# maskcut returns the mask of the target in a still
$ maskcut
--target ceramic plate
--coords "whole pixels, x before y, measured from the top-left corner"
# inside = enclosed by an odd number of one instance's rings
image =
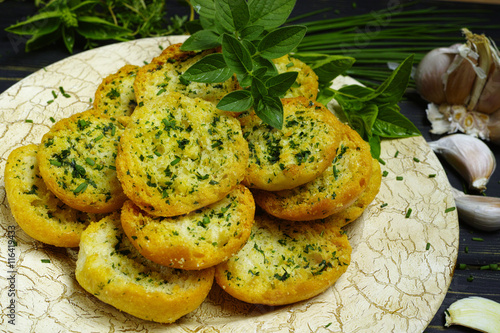
[[[387,172],[378,195],[361,217],[346,229],[353,248],[352,261],[346,273],[328,290],[315,298],[288,306],[274,307],[245,304],[232,298],[215,285],[204,303],[195,311],[170,325],[158,324],[138,319],[101,302],[79,286],[74,275],[76,250],[52,247],[33,240],[19,228],[11,215],[5,193],[3,176],[0,182],[0,224],[2,231],[0,242],[0,261],[2,274],[0,278],[2,313],[0,323],[7,331],[20,332],[277,332],[417,332],[425,329],[443,301],[452,277],[457,255],[459,233],[457,211],[447,209],[455,206],[446,175],[439,162],[422,137],[383,141],[381,158],[386,162],[381,169]],[[143,65],[172,43],[183,42],[184,36],[145,39],[106,46],[71,56],[27,77],[0,95],[0,171],[3,175],[7,157],[12,150],[23,145],[40,142],[42,135],[58,120],[89,108],[96,89],[102,79],[126,64]],[[64,98],[59,92],[61,86],[69,96]],[[339,78],[334,85],[342,85],[345,78]],[[15,325],[8,324],[13,318]],[[59,96],[54,99],[53,91]]]

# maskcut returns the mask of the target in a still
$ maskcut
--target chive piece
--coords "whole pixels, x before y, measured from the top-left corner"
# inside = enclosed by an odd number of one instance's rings
[[[467,265],[462,263],[460,265],[459,263],[459,268],[460,270],[464,270],[467,269]]]
[[[398,181],[402,181],[403,180],[403,176],[397,176],[396,179]]]
[[[490,269],[490,265],[488,264],[489,265],[484,265],[480,267],[480,270],[489,270]]]
[[[58,166],[58,167],[62,165],[62,163],[56,160],[50,159],[49,161],[51,165]]]
[[[499,265],[497,264],[491,264],[489,265],[491,270],[499,270]]]
[[[380,158],[378,160],[380,164],[385,165],[386,165],[386,162]]]
[[[381,204],[380,208],[383,208],[387,206],[388,204],[389,203],[384,203],[382,204]]]
[[[436,174],[430,174],[429,173],[428,178],[435,178],[436,176]]]
[[[95,161],[91,158],[86,158],[86,163],[92,166],[96,165],[95,164]]]
[[[160,156],[162,156],[162,154],[158,151],[154,151],[154,154],[159,157]]]
[[[180,157],[177,157],[169,164],[173,166],[177,164],[181,161]]]
[[[472,282],[474,280],[474,276],[472,275],[470,275],[467,279],[468,282]]]
[[[469,248],[467,245],[464,249],[465,254],[466,253],[469,253]]]
[[[406,213],[405,218],[409,218],[411,216],[412,210],[413,209],[409,208],[408,209]]]
[[[26,119],[25,122],[28,123],[33,123],[33,120],[29,119]]]
[[[394,155],[395,158],[398,157],[399,153],[399,151],[396,151]]]
[[[382,177],[387,177],[388,173],[387,169],[386,171],[385,169],[382,174]]]
[[[47,103],[48,105],[54,102],[53,98],[52,100],[48,100]]]
[[[414,161],[418,163],[421,161],[417,158],[415,157],[414,156],[413,161]]]
[[[75,194],[85,191],[86,187],[87,189],[88,183],[86,182],[84,182],[80,184],[73,192]]]
[[[323,327],[327,328],[331,325],[333,324],[331,322],[326,325]]]
[[[483,242],[485,240],[483,238],[475,237],[473,237],[472,240],[475,241]]]
[[[429,242],[426,244],[426,250],[429,250],[431,245]]]
[[[60,85],[59,89],[62,95],[66,98],[70,98],[71,96],[65,92],[64,88],[61,86]]]
[[[453,211],[457,208],[455,207],[450,207],[446,209],[445,212],[446,213],[448,213]]]
[[[295,66],[294,65],[294,63],[293,62],[289,62],[286,66],[288,68]]]
[[[44,263],[50,263],[51,262],[50,259],[41,259],[41,262]]]
[[[103,138],[103,134],[100,135],[93,140],[96,142],[102,139]]]
[[[58,97],[57,96],[56,92],[52,90],[53,91],[51,91],[54,98],[54,99]]]
[[[49,118],[52,123],[55,123],[57,121],[52,117]]]

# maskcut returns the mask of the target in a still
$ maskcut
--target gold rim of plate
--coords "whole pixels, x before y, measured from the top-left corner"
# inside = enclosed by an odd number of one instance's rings
[[[359,219],[346,228],[353,250],[351,263],[346,273],[328,290],[314,298],[287,306],[274,307],[246,304],[232,298],[215,285],[205,302],[196,310],[172,324],[166,325],[141,320],[103,303],[80,287],[74,277],[77,250],[52,247],[33,240],[18,227],[10,212],[5,193],[4,178],[0,178],[0,224],[4,237],[0,237],[0,260],[4,274],[0,278],[2,306],[2,327],[15,332],[64,331],[71,332],[76,327],[83,332],[121,332],[131,330],[145,332],[184,332],[203,331],[218,332],[267,331],[271,332],[310,331],[375,332],[417,332],[425,329],[441,305],[450,284],[458,253],[459,232],[457,211],[447,209],[455,206],[450,185],[438,159],[422,137],[382,141],[382,171],[387,171],[377,197]],[[126,64],[142,65],[157,55],[170,44],[182,42],[187,36],[173,36],[137,40],[105,46],[77,54],[55,63],[25,78],[0,95],[0,173],[4,174],[6,160],[12,149],[32,143],[38,144],[53,122],[89,108],[97,86],[104,78]],[[15,326],[8,323],[9,305],[12,299],[15,303]],[[340,77],[334,81],[334,87],[353,82],[350,78]],[[15,277],[15,297],[9,297],[11,276]],[[13,235],[17,244],[10,252],[8,235]],[[14,253],[15,264],[10,268],[9,256]],[[63,97],[58,88],[62,86],[68,97]],[[59,96],[54,100],[53,91]]]

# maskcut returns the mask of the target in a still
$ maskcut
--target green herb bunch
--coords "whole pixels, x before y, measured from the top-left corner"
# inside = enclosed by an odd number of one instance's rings
[[[183,26],[188,17],[171,17],[171,24],[166,25],[164,17],[165,13],[165,0],[153,0],[146,3],[141,0],[88,0],[84,1],[74,0],[52,0],[45,3],[38,2],[42,7],[36,15],[8,27],[5,31],[24,36],[32,36],[27,40],[25,48],[26,52],[41,48],[62,39],[68,51],[72,53],[78,36],[85,40],[87,48],[96,46],[98,41],[109,40],[123,41],[141,37],[159,36],[183,32]]]
[[[297,72],[278,73],[272,61],[293,51],[306,34],[306,27],[295,25],[280,27],[287,19],[295,5],[295,0],[221,0],[191,0],[191,4],[199,15],[202,29],[195,32],[183,43],[181,49],[185,51],[197,51],[222,46],[223,53],[209,54],[186,71],[182,76],[184,80],[208,83],[224,82],[235,74],[240,84],[244,89],[232,92],[222,98],[217,107],[222,110],[240,112],[253,107],[257,115],[266,123],[281,130],[283,122],[283,108],[280,98],[294,83],[297,77]]]

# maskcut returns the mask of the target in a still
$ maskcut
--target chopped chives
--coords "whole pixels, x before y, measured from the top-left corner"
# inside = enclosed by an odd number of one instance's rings
[[[464,270],[467,269],[467,265],[462,263],[460,265],[459,263],[459,268],[460,270]]]
[[[173,166],[177,164],[181,161],[180,157],[177,157],[169,164]]]
[[[50,263],[51,262],[50,259],[41,259],[41,262],[44,263]]]
[[[162,156],[162,154],[158,151],[154,151],[154,154],[157,156]]]
[[[411,216],[412,210],[413,209],[409,208],[408,209],[406,213],[405,218],[409,218]]]
[[[33,123],[33,120],[29,119],[26,119],[25,122],[28,123]]]
[[[468,282],[472,282],[474,280],[474,276],[472,275],[470,275],[467,279]]]
[[[388,173],[388,171],[384,170],[382,174],[383,177],[387,177]]]
[[[398,181],[402,181],[403,180],[403,176],[397,176],[396,179]]]
[[[469,248],[467,245],[464,249],[464,252],[467,253],[469,252]]]
[[[380,164],[385,165],[386,165],[386,162],[380,158],[378,160]]]
[[[50,104],[54,102],[54,100],[52,99],[50,100],[49,101],[48,99],[47,104]]]
[[[431,178],[435,178],[436,176],[436,174],[429,174],[428,177]]]
[[[475,237],[473,237],[472,240],[475,241],[483,242],[485,240],[483,238]]]
[[[480,270],[489,270],[490,269],[490,265],[484,265],[480,267]]]
[[[91,158],[86,158],[86,163],[92,166],[96,165],[95,164],[95,161]]]
[[[56,160],[50,159],[49,161],[51,165],[57,166],[61,166],[62,164],[61,162]]]
[[[431,245],[432,244],[428,243],[426,245],[426,250],[429,250]]]
[[[417,158],[415,157],[414,156],[413,161],[414,161],[418,163],[421,161]]]
[[[450,207],[446,209],[445,212],[446,213],[448,213],[453,211],[457,208],[455,207]]]
[[[384,203],[380,205],[380,208],[383,208],[387,206],[388,204],[389,203]]]
[[[55,123],[56,122],[55,118],[51,117],[49,118],[52,123]]]
[[[399,153],[399,151],[396,151],[394,155],[395,158],[398,157]]]
[[[85,191],[86,187],[87,189],[88,183],[86,182],[84,182],[80,184],[73,192],[75,194]]]
[[[55,91],[53,89],[51,92],[55,100],[56,97],[57,99],[57,95]]]

